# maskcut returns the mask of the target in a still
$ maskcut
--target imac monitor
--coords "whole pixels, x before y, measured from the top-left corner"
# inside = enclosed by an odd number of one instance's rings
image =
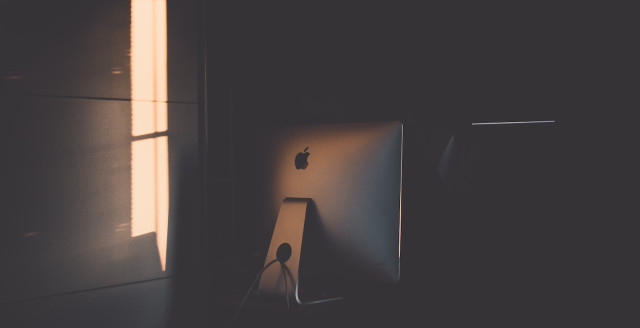
[[[316,296],[305,296],[300,285],[311,286],[311,280],[395,284],[400,279],[400,250],[403,125],[399,122],[376,122],[368,123],[283,127],[274,129],[265,135],[262,141],[259,163],[259,214],[265,222],[265,231],[273,230],[265,265],[277,258],[284,250],[288,257],[284,265],[273,265],[263,271],[258,291],[266,294],[287,295],[301,303]]]

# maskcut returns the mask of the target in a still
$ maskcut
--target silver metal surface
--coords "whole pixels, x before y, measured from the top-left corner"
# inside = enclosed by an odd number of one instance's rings
[[[287,198],[282,203],[265,261],[265,265],[277,258],[276,252],[281,244],[288,243],[291,247],[291,256],[285,263],[288,272],[283,275],[281,265],[272,266],[265,270],[261,276],[258,288],[258,292],[262,294],[273,295],[283,295],[285,292],[285,276],[287,285],[292,287],[288,290],[289,298],[295,298],[295,290],[293,286],[297,286],[300,258],[305,220],[309,199],[304,199]]]
[[[322,264],[314,266],[330,275],[349,280],[395,283],[399,281],[402,171],[402,124],[398,122],[379,122],[375,123],[309,126],[302,126],[275,129],[265,138],[257,165],[262,170],[259,175],[265,179],[259,182],[261,199],[259,215],[265,216],[265,231],[273,231],[283,198],[310,198],[314,207],[307,217],[307,225],[312,225],[314,245],[308,246],[305,240],[304,262],[313,263],[319,255],[325,255]],[[295,156],[306,150],[308,154],[308,165],[303,169],[296,169]]]
[[[288,198],[282,202],[268,252],[265,261],[265,266],[277,258],[277,251],[280,246],[285,243],[291,246],[291,257],[282,265],[270,266],[262,273],[258,289],[258,293],[273,296],[278,299],[286,293],[290,299],[295,299],[298,304],[303,305],[309,305],[342,299],[341,297],[333,298],[318,299],[311,301],[303,301],[300,295],[299,284],[300,280],[299,273],[299,269],[304,228],[308,205],[309,205],[310,199]]]

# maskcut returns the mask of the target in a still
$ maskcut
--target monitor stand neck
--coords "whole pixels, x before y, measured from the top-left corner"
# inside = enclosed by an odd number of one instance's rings
[[[294,300],[301,305],[307,305],[327,302],[341,299],[343,297],[302,301],[299,292],[299,274],[302,244],[305,227],[305,223],[311,199],[307,198],[285,198],[281,205],[265,261],[265,266],[274,259],[283,258],[283,251],[288,259],[284,260],[284,265],[279,265],[275,264],[266,269],[261,276],[258,288],[258,292],[262,294],[284,297],[288,293],[287,297]],[[284,275],[282,270],[285,270]]]

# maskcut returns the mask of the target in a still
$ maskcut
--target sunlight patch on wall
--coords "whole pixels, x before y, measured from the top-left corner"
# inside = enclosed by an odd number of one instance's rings
[[[132,119],[131,170],[131,233],[132,237],[151,232],[155,232],[162,270],[166,268],[169,198],[169,185],[167,121],[167,35],[166,0],[131,0],[131,50],[130,54],[131,76]]]

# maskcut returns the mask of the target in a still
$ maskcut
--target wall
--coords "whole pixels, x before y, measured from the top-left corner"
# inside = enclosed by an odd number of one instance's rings
[[[604,221],[591,211],[598,208],[597,186],[591,185],[598,173],[591,174],[575,150],[590,148],[583,134],[574,134],[583,110],[595,108],[591,75],[591,19],[583,20],[584,8],[528,5],[450,4],[391,5],[379,4],[300,4],[283,6],[268,4],[224,8],[229,21],[218,29],[231,36],[225,45],[231,50],[229,74],[233,88],[233,108],[230,125],[233,163],[229,189],[233,201],[230,244],[232,257],[245,260],[215,286],[222,291],[230,289],[230,276],[248,286],[251,280],[247,267],[257,270],[263,264],[258,260],[248,264],[254,251],[264,249],[270,231],[250,205],[255,184],[254,169],[260,162],[253,151],[262,129],[269,126],[399,120],[405,123],[403,206],[402,277],[399,285],[386,290],[377,285],[364,291],[362,296],[328,310],[287,316],[248,310],[241,313],[240,324],[341,326],[366,325],[504,326],[543,325],[552,322],[562,325],[602,320],[602,295],[612,295],[610,287],[590,283],[604,272],[592,260],[606,242],[598,228]],[[541,120],[557,120],[554,126],[472,127],[471,122]],[[452,145],[450,175],[439,171],[448,145]],[[231,304],[219,310],[222,325],[235,307]]]
[[[266,235],[251,212],[252,148],[261,128],[269,125],[398,120],[405,122],[403,277],[400,285],[389,289],[373,289],[335,308],[287,316],[248,310],[240,319],[249,325],[272,323],[325,326],[431,323],[438,326],[568,324],[606,317],[596,305],[615,298],[623,284],[617,270],[625,256],[610,249],[631,245],[604,222],[610,203],[593,194],[607,177],[595,176],[599,166],[571,159],[576,149],[591,155],[594,138],[584,139],[566,128],[576,123],[574,113],[607,106],[613,98],[594,89],[594,73],[611,80],[607,70],[593,65],[602,60],[597,49],[610,49],[614,39],[601,29],[604,22],[583,7],[468,4],[381,5],[287,5],[208,2],[201,8],[189,1],[167,1],[167,42],[166,97],[143,93],[160,88],[133,89],[131,1],[2,1],[0,5],[0,143],[2,147],[0,257],[0,325],[29,327],[74,326],[109,327],[225,324],[237,304],[219,304],[208,288],[229,288],[230,278],[249,279],[262,260],[254,255]],[[133,192],[134,175],[160,171],[155,166],[133,164],[134,142],[167,137],[168,207],[165,235],[155,224],[133,227],[134,195],[155,195]],[[556,118],[560,124],[552,128],[477,130],[459,129],[473,121]],[[151,103],[155,111],[167,109],[167,129],[135,133],[132,112]],[[239,262],[207,283],[208,267],[235,258],[251,259],[249,266]],[[437,168],[451,143],[455,170],[442,175]],[[197,149],[209,173],[198,181]],[[208,77],[208,90],[199,93],[198,75]],[[202,201],[200,181],[206,181],[206,205]],[[206,51],[207,67],[198,55],[198,47]],[[160,240],[166,240],[166,258],[162,259]],[[614,276],[615,284],[593,284]],[[523,145],[527,145],[507,157],[504,152]],[[152,66],[154,56],[139,59]],[[593,39],[608,39],[604,48]],[[209,111],[197,110],[208,100]],[[609,161],[599,156],[596,165]],[[618,206],[616,216],[626,214]]]
[[[0,250],[0,325],[10,327],[165,327],[180,314],[175,305],[180,296],[181,277],[193,256],[194,238],[187,232],[201,216],[198,177],[198,36],[196,3],[188,1],[115,1],[5,1],[0,4],[0,87],[2,168]]]

